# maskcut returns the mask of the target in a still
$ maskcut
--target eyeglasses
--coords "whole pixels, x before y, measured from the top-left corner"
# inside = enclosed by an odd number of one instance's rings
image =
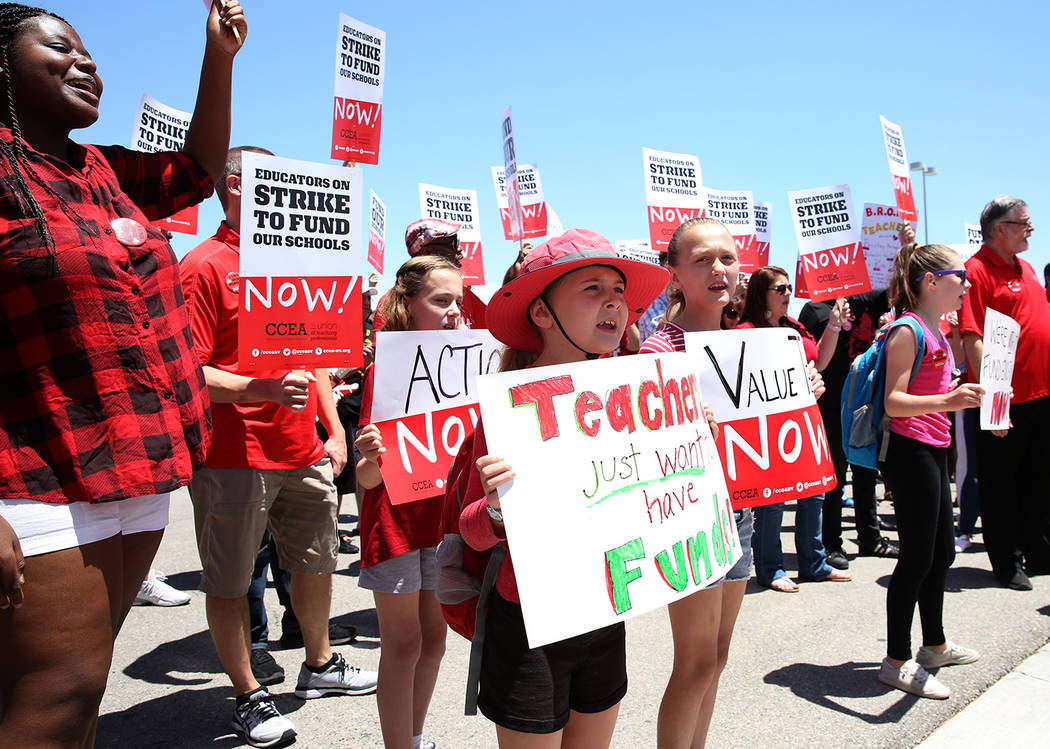
[[[1032,219],[1028,219],[1024,221],[1002,220],[998,223],[1007,224],[1011,224],[1023,226],[1028,227],[1033,227]]]
[[[935,276],[957,275],[960,279],[960,282],[965,285],[967,282],[967,271],[964,269],[945,269],[947,270],[929,271],[927,272]],[[915,277],[915,282],[920,282],[925,277],[926,272]]]
[[[769,289],[783,295],[784,294],[789,294],[793,291],[793,286],[788,283],[783,283],[772,287]]]

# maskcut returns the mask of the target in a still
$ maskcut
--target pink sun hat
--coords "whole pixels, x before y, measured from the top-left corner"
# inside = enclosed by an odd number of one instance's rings
[[[414,221],[406,227],[405,241],[409,256],[414,257],[418,255],[426,245],[439,240],[452,240],[458,247],[458,240],[457,233],[461,227],[457,224],[439,219],[427,218]]]
[[[493,296],[487,308],[486,319],[490,332],[499,340],[511,348],[534,352],[542,351],[542,338],[529,318],[528,311],[533,302],[549,285],[562,276],[584,267],[599,265],[611,267],[621,273],[625,280],[625,297],[628,314],[627,326],[634,323],[668,284],[670,274],[663,268],[654,264],[618,257],[610,241],[596,232],[585,229],[572,229],[545,242],[529,252],[522,264],[521,274],[499,289]]]

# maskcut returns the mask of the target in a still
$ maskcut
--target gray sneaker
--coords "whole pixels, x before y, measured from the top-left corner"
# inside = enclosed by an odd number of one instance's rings
[[[300,670],[295,695],[303,700],[330,695],[366,695],[374,693],[377,688],[378,674],[374,671],[365,671],[348,665],[341,655],[337,653],[324,671],[317,673],[310,670],[304,662]]]
[[[265,688],[261,687],[236,704],[232,722],[233,729],[244,736],[247,743],[254,747],[274,747],[291,742],[297,736],[293,723],[279,712],[273,703],[273,699]]]
[[[898,669],[884,659],[882,663],[878,677],[879,681],[890,686],[918,696],[934,699],[948,699],[951,690],[929,673],[913,659],[907,661]]]
[[[915,659],[924,669],[940,668],[946,666],[968,664],[977,661],[979,657],[977,651],[955,644],[949,641],[944,651],[939,653],[924,646],[918,649]]]

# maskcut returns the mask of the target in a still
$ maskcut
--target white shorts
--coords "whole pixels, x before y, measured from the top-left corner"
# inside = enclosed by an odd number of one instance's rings
[[[104,503],[75,502],[68,504],[54,504],[34,500],[0,499],[0,514],[12,527],[19,540],[23,554],[27,557],[82,546],[120,534],[127,535],[140,532],[162,530],[168,523],[170,493],[163,493]]]

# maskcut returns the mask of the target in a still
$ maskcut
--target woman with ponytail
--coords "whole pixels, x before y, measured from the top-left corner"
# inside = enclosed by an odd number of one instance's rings
[[[96,122],[102,86],[94,61],[72,25],[48,11],[14,3],[0,3],[0,338],[4,350],[0,362],[0,540],[0,743],[6,746],[93,747],[98,708],[105,688],[115,639],[152,561],[168,518],[168,493],[189,482],[193,467],[202,463],[211,438],[207,391],[194,351],[174,252],[152,222],[204,199],[221,173],[228,148],[232,62],[247,31],[238,1],[228,0],[211,8],[197,102],[183,152],[150,154],[74,143],[69,134]]]

